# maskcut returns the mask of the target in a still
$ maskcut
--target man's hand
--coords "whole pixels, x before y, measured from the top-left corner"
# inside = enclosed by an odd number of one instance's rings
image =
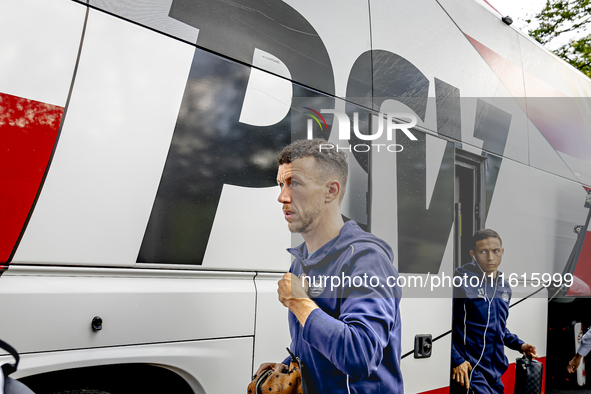
[[[286,273],[283,277],[278,283],[278,291],[279,301],[285,306],[289,308],[290,301],[297,299],[309,299],[306,291],[305,282],[303,279],[304,275],[300,278],[291,273]]]
[[[259,376],[261,372],[262,372],[268,369],[272,369],[276,372],[282,372],[286,371],[289,367],[286,365],[280,362],[281,363],[265,363],[261,364],[255,375],[255,376]]]
[[[577,355],[571,359],[567,367],[567,371],[570,373],[574,373],[577,369],[581,361],[582,357],[581,355],[577,354]]]
[[[308,297],[306,290],[306,283],[303,279],[304,275],[299,278],[291,273],[286,273],[278,283],[278,297],[280,302],[295,314],[302,326],[304,326],[308,316],[313,310],[318,308],[315,302]]]
[[[452,369],[452,379],[459,383],[462,386],[469,388],[470,378],[470,371],[472,371],[472,365],[467,361],[459,365]]]
[[[536,347],[528,343],[524,343],[521,347],[522,350],[524,354],[530,356],[534,358],[539,358],[536,348]]]

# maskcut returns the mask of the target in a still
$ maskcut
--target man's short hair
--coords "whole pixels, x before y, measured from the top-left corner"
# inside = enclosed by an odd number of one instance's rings
[[[473,237],[472,250],[476,250],[476,242],[486,239],[491,238],[495,238],[499,239],[502,247],[502,242],[501,238],[497,232],[491,229],[483,229],[478,231],[473,235]]]
[[[294,141],[289,145],[285,147],[279,155],[278,160],[279,165],[292,163],[294,160],[307,157],[315,157],[319,175],[324,179],[321,180],[326,180],[333,176],[337,178],[341,185],[341,200],[344,195],[348,174],[348,170],[347,155],[343,151],[339,151],[335,148],[331,149],[320,149],[321,144],[325,145],[329,143],[325,139],[319,138],[309,140],[298,140]]]

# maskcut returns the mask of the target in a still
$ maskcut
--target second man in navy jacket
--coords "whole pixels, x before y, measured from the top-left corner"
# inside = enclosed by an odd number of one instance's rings
[[[504,387],[501,381],[501,377],[508,367],[508,361],[504,353],[504,346],[537,357],[536,346],[525,343],[509,331],[506,324],[509,312],[509,306],[512,293],[508,283],[499,277],[498,270],[504,251],[500,236],[494,230],[486,229],[475,232],[473,240],[473,250],[470,251],[473,261],[457,269],[456,276],[463,278],[461,287],[454,287],[452,336],[452,381],[450,393],[504,393]]]

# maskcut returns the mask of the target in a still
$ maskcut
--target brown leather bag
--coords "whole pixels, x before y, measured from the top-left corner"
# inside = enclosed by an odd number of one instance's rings
[[[302,394],[307,391],[303,387],[301,373],[301,362],[298,358],[294,356],[288,348],[288,351],[292,357],[288,372],[276,372],[272,369],[268,369],[255,376],[248,386],[248,394],[264,394],[262,393],[277,394],[283,393],[286,394]]]

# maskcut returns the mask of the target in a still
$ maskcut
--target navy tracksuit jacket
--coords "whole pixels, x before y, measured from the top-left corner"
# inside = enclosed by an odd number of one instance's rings
[[[315,288],[314,300],[320,308],[311,312],[303,328],[293,313],[289,311],[289,323],[292,342],[291,349],[306,365],[310,374],[309,381],[313,393],[324,394],[366,394],[371,393],[400,394],[404,392],[400,363],[401,353],[401,325],[399,305],[402,290],[394,284],[398,274],[393,265],[393,252],[387,244],[373,235],[364,231],[353,221],[349,221],[341,229],[339,235],[316,251],[312,256],[308,256],[305,243],[289,250],[296,257],[289,271],[299,277],[304,271],[319,284],[321,278],[329,278],[325,286]],[[330,278],[339,278],[343,275],[349,276],[353,280],[333,289]],[[289,364],[289,358],[283,362]],[[365,282],[360,285],[361,278]]]
[[[483,278],[483,271],[475,263],[471,262],[457,269],[455,275],[463,278],[461,287],[454,287],[453,315],[452,330],[452,369],[465,361],[469,361],[473,368],[470,386],[475,393],[504,393],[504,387],[500,378],[507,369],[508,361],[504,353],[504,346],[517,351],[521,351],[521,344],[525,343],[507,329],[506,323],[509,312],[509,305],[512,293],[508,283],[498,277],[492,282]],[[453,384],[451,393],[467,393],[465,388],[455,390]]]

